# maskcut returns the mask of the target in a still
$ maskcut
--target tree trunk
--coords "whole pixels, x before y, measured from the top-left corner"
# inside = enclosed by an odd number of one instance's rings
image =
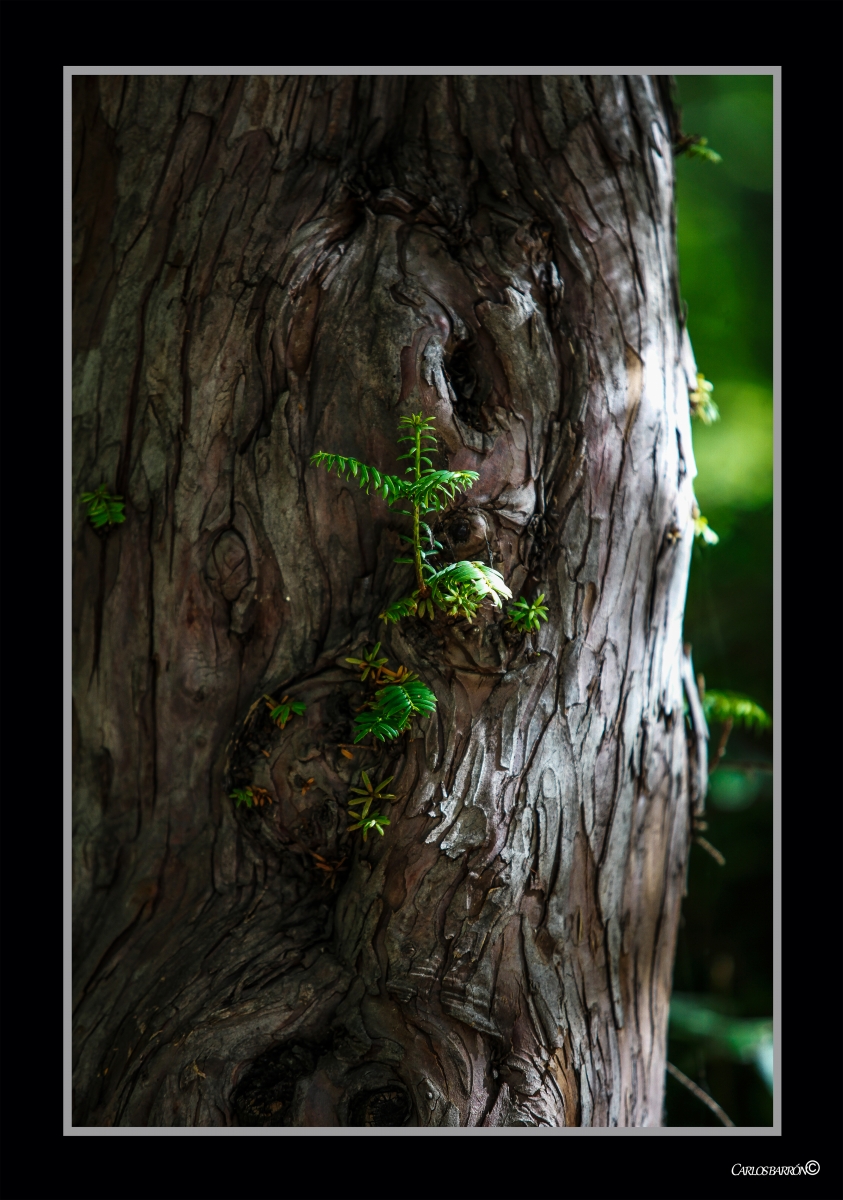
[[[655,1126],[661,1123],[672,963],[693,813],[704,795],[704,727],[681,634],[695,503],[688,392],[695,370],[678,300],[671,144],[677,130],[664,77],[276,77],[75,77],[74,86],[74,1123],[91,1126],[263,1125]],[[315,450],[336,451],[397,473],[397,418],[417,410],[435,418],[440,466],[479,471],[479,482],[444,511],[436,527],[452,557],[495,564],[516,596],[545,594],[550,620],[524,636],[488,605],[474,625],[444,616],[379,625],[383,605],[412,589],[412,568],[393,563],[407,520],[350,482],[308,465]],[[352,720],[367,687],[345,660],[380,638],[383,655],[417,673],[439,700],[435,716],[384,746],[353,745]],[[346,833],[348,792],[365,770],[396,794],[383,838]],[[77,496],[103,482],[126,500],[126,522],[98,535]],[[264,696],[304,701],[306,712],[274,726]],[[230,792],[250,785],[267,790],[269,803],[236,807]]]

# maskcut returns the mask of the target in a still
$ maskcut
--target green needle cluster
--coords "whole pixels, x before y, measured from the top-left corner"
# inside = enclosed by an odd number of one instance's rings
[[[347,832],[362,829],[363,841],[365,842],[370,831],[374,830],[383,837],[384,833],[383,826],[391,824],[388,818],[379,813],[374,813],[370,816],[362,819],[356,823],[348,827]]]
[[[269,696],[265,694],[264,697],[270,710],[270,719],[282,730],[293,715],[303,715],[306,710],[305,704],[300,701],[290,701],[288,696],[283,696],[279,704]]]
[[[364,788],[350,788],[350,794],[359,795],[360,799],[349,801],[349,810],[362,806],[361,812],[353,815],[357,817],[367,815],[369,808],[374,800],[396,799],[395,794],[386,793],[382,790],[393,780],[394,776],[390,776],[377,785],[373,785],[367,773],[364,769],[361,773]]]
[[[436,709],[436,697],[428,687],[414,676],[409,675],[400,682],[382,683],[374,699],[367,706],[369,710],[357,714],[354,722],[356,730],[354,742],[359,742],[370,733],[377,741],[392,740],[408,728],[413,715],[427,717]]]
[[[367,773],[363,770],[362,777],[364,788],[352,788],[349,792],[358,794],[359,799],[349,800],[349,815],[356,823],[348,827],[348,831],[361,829],[366,842],[369,831],[375,830],[383,837],[383,826],[390,824],[389,820],[378,812],[369,812],[374,801],[395,800],[395,795],[384,791],[385,787],[391,782],[394,777],[389,777],[378,784],[373,785]]]
[[[119,524],[125,521],[124,504],[120,496],[109,494],[104,483],[94,491],[81,494],[80,501],[88,505],[87,515],[94,529],[98,529],[107,526]]]
[[[547,621],[547,608],[541,603],[544,599],[544,592],[532,602],[528,602],[523,598],[519,598],[508,609],[509,622],[522,632],[537,632],[540,628],[540,621]]]
[[[370,652],[363,651],[363,658],[347,657],[345,661],[353,665],[362,667],[361,682],[364,682],[370,674],[377,676],[380,674],[381,668],[385,666],[388,661],[387,657],[378,657],[378,653],[382,644],[378,641]]]

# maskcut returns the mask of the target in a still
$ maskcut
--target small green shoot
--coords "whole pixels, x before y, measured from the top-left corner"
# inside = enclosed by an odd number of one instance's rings
[[[80,501],[88,505],[87,515],[93,528],[97,529],[122,523],[125,519],[124,509],[125,505],[122,501],[122,497],[110,494],[106,489],[105,484],[101,484],[94,492],[83,493],[80,497]]]
[[[370,652],[363,650],[363,658],[348,657],[344,660],[351,664],[356,665],[362,668],[361,682],[364,682],[371,672],[373,676],[380,674],[380,670],[388,661],[387,657],[377,658],[381,643],[378,641]]]
[[[722,156],[708,146],[708,138],[697,135],[682,137],[674,149],[675,154],[684,154],[690,158],[696,157],[714,163],[722,162]]]
[[[541,593],[533,602],[529,603],[522,597],[515,601],[508,610],[509,622],[522,632],[537,632],[540,628],[540,621],[547,621],[547,609],[542,603],[545,594]]]
[[[270,696],[265,694],[264,698],[270,711],[270,719],[282,730],[293,715],[302,715],[306,710],[305,704],[300,701],[289,701],[289,697],[285,695],[280,702],[273,700]]]
[[[395,623],[408,616],[416,614],[419,606],[417,598],[411,597],[404,597],[390,604],[386,608],[380,615],[380,619],[387,623]]]
[[[370,831],[374,829],[382,836],[384,836],[384,831],[382,827],[391,823],[388,818],[379,813],[372,813],[372,815],[361,819],[347,828],[347,833],[359,829],[363,830],[363,841],[365,842]]]
[[[417,585],[413,593],[390,604],[379,616],[386,622],[393,623],[410,616],[434,618],[436,608],[451,616],[473,620],[484,600],[488,599],[496,607],[501,607],[501,597],[510,598],[512,594],[499,571],[480,562],[461,561],[436,568],[431,561],[444,549],[422,517],[440,511],[460,493],[466,491],[479,479],[479,473],[470,470],[452,471],[435,469],[429,456],[437,448],[432,419],[416,413],[399,418],[399,442],[409,443],[409,448],[399,459],[409,460],[405,470],[410,479],[383,474],[353,458],[318,451],[310,458],[313,465],[337,470],[339,475],[354,478],[369,492],[372,486],[390,506],[400,499],[409,507],[400,509],[402,515],[412,517],[412,536],[400,535],[407,549],[394,561],[414,567]]]
[[[719,411],[711,396],[713,389],[713,384],[705,378],[703,374],[698,373],[696,379],[696,389],[688,393],[692,416],[700,420],[704,424],[709,425],[720,419]]]
[[[379,616],[387,623],[393,623],[408,615],[434,618],[434,605],[450,616],[467,618],[470,622],[476,614],[484,599],[489,599],[495,607],[501,608],[501,596],[511,599],[511,592],[498,571],[479,562],[463,560],[449,565],[437,571],[426,563],[422,563],[422,572],[425,579],[426,596],[417,589],[412,595],[401,599],[388,606]]]
[[[266,803],[273,803],[272,797],[268,790],[252,785],[244,789],[236,789],[230,794],[230,798],[235,799],[236,803],[235,807],[239,808],[243,803],[248,808],[262,806]]]
[[[365,786],[364,788],[351,788],[350,793],[356,794],[359,798],[349,801],[349,814],[358,820],[366,818],[372,803],[376,800],[396,799],[394,794],[386,793],[382,790],[393,780],[394,776],[389,777],[377,785],[373,785],[365,769],[362,773],[362,780]],[[351,809],[359,809],[359,812],[352,812]]]

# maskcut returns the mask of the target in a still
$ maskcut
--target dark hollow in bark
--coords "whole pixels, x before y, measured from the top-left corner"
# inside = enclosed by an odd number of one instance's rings
[[[695,370],[678,299],[671,146],[677,128],[663,77],[76,77],[74,81],[74,496],[103,482],[126,499],[127,522],[98,538],[77,502],[74,514],[74,1123],[92,1126],[266,1125],[651,1126],[661,1122],[672,963],[693,811],[703,804],[706,732],[681,634],[692,538],[693,473],[688,394]],[[378,626],[381,608],[412,586],[412,568],[394,565],[402,519],[351,483],[308,466],[314,450],[339,451],[395,473],[397,417],[416,410],[435,418],[441,465],[481,474],[436,523],[448,555],[496,565],[516,596],[545,594],[550,618],[537,635],[520,636],[490,607],[474,626],[444,617]],[[344,659],[379,638],[391,660],[417,672],[439,699],[436,715],[385,747],[347,749],[363,691]],[[395,778],[386,837],[347,834],[346,804],[362,770]],[[303,700],[307,712],[276,728],[262,696]],[[272,803],[236,809],[228,793],[249,783],[268,790]],[[313,855],[339,865],[329,880]]]

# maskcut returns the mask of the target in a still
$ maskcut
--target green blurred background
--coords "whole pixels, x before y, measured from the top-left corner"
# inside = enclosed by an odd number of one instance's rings
[[[721,420],[709,426],[693,421],[698,505],[721,540],[714,546],[695,541],[685,621],[685,639],[692,645],[695,668],[709,688],[749,694],[773,716],[773,516],[772,76],[676,76],[684,135],[702,135],[722,158],[719,164],[683,155],[676,159],[679,256],[682,294],[688,308],[688,327],[699,371],[712,382]],[[696,843],[692,849],[675,966],[668,1055],[670,1062],[713,1097],[738,1127],[772,1125],[772,735],[735,731],[709,786],[706,837],[727,859],[721,867]],[[670,1126],[720,1126],[720,1120],[671,1075],[667,1075],[665,1123]],[[715,752],[723,729],[711,725],[711,757]]]

